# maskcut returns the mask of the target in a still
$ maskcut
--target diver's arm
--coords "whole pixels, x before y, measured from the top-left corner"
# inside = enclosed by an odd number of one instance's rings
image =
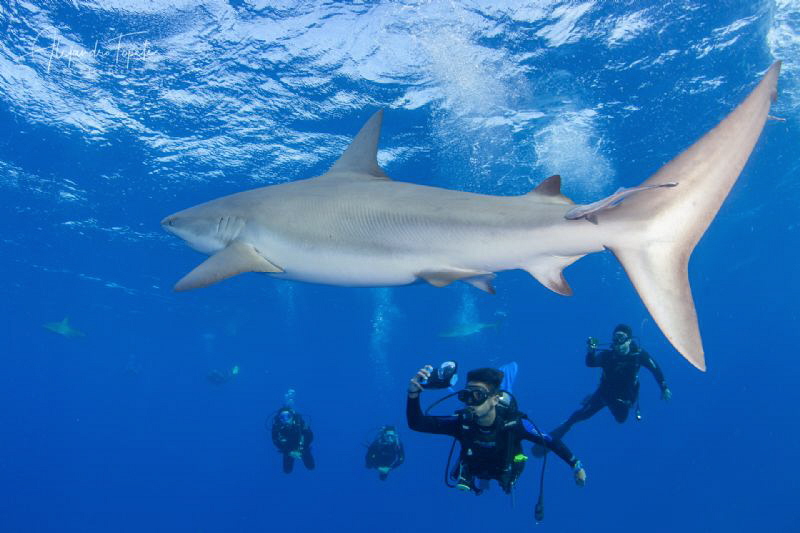
[[[557,455],[574,469],[578,461],[566,445],[560,440],[553,439],[550,435],[539,432],[528,419],[522,419],[520,426],[522,434],[522,438],[543,446]]]
[[[407,401],[407,407],[406,412],[408,425],[410,429],[420,432],[456,436],[459,422],[457,416],[432,416],[423,414],[421,407],[419,395],[415,397],[409,395]]]
[[[279,447],[283,445],[283,441],[278,423],[273,423],[271,434],[272,440],[275,445]]]
[[[668,389],[663,372],[662,371],[654,359],[644,350],[640,350],[640,364],[649,370],[658,384],[663,394]]]
[[[606,352],[605,350],[598,353],[596,348],[589,346],[587,349],[585,363],[587,367],[598,367],[602,366],[603,356]]]
[[[557,455],[571,467],[576,484],[580,486],[584,486],[586,482],[586,472],[580,460],[576,458],[565,444],[560,440],[555,440],[549,435],[540,433],[527,419],[523,419],[521,424],[517,426],[522,434],[522,438],[532,441],[537,444],[542,445]]]

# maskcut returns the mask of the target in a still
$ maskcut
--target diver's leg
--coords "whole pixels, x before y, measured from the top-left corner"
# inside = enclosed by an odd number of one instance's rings
[[[283,453],[283,469],[284,473],[288,474],[292,472],[294,464],[294,459],[287,453]]]
[[[599,391],[596,391],[585,399],[580,408],[577,410],[563,423],[550,432],[550,436],[556,440],[560,440],[571,428],[577,422],[589,419],[606,405],[605,401]]]
[[[303,463],[308,470],[313,470],[315,467],[315,461],[311,452],[310,446],[306,446],[303,451],[302,456]]]

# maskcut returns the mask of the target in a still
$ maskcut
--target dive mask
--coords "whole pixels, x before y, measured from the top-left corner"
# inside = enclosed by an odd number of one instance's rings
[[[457,399],[469,406],[477,406],[482,404],[493,394],[482,388],[469,388],[458,391],[457,395]]]
[[[613,340],[614,344],[619,345],[620,345],[624,344],[630,340],[630,337],[625,333],[621,331],[619,331],[614,334]]]

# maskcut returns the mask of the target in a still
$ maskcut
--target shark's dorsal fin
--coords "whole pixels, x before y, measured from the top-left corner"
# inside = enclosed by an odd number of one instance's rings
[[[561,179],[560,175],[552,175],[539,184],[531,191],[527,194],[539,194],[549,196],[557,196],[561,194]]]
[[[382,124],[383,110],[379,110],[365,123],[350,145],[341,156],[333,165],[326,174],[332,174],[347,173],[350,177],[354,174],[363,175],[370,178],[389,179],[377,162],[377,148]]]
[[[235,241],[210,257],[181,279],[173,288],[177,291],[183,291],[207,286],[222,280],[244,272],[257,272],[276,273],[284,271],[265,258],[251,245]]]
[[[574,202],[561,193],[561,179],[560,175],[552,175],[543,181],[527,194],[533,196],[544,197],[559,203],[574,204]]]

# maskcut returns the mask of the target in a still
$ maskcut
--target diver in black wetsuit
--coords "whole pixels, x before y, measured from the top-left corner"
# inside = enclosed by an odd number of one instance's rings
[[[603,371],[600,383],[595,392],[583,400],[583,405],[563,423],[549,433],[555,439],[561,439],[575,423],[590,418],[604,407],[608,407],[617,422],[622,423],[627,419],[630,409],[635,406],[636,419],[641,419],[638,406],[639,383],[638,374],[641,367],[647,368],[653,375],[662,390],[662,399],[667,400],[671,399],[671,392],[667,385],[661,370],[653,358],[633,341],[631,327],[621,323],[613,331],[612,350],[603,350],[597,353],[598,341],[590,336],[587,342],[586,366],[591,367],[601,367]]]
[[[380,432],[369,446],[367,451],[365,460],[367,469],[378,469],[380,480],[386,480],[390,471],[395,468],[399,467],[404,461],[404,449],[397,432],[394,426],[387,425],[381,428]]]
[[[283,454],[283,471],[288,474],[293,470],[295,459],[302,458],[303,463],[307,469],[312,470],[316,467],[310,446],[313,439],[313,433],[300,414],[290,407],[284,405],[275,415],[272,420],[272,439],[279,452]]]
[[[560,440],[554,440],[538,431],[524,414],[500,403],[503,373],[497,369],[483,368],[468,372],[466,389],[458,392],[458,399],[466,404],[466,408],[451,416],[425,416],[421,410],[419,396],[423,388],[419,383],[430,378],[430,365],[419,370],[408,386],[407,417],[409,427],[415,431],[453,436],[460,442],[461,450],[459,461],[451,475],[459,489],[480,494],[491,479],[495,479],[506,493],[510,492],[522,471],[526,457],[522,452],[521,440],[526,440],[543,445],[564,460],[573,470],[575,480],[578,485],[585,485],[586,474],[581,463]],[[474,482],[476,478],[484,481],[479,485]]]

